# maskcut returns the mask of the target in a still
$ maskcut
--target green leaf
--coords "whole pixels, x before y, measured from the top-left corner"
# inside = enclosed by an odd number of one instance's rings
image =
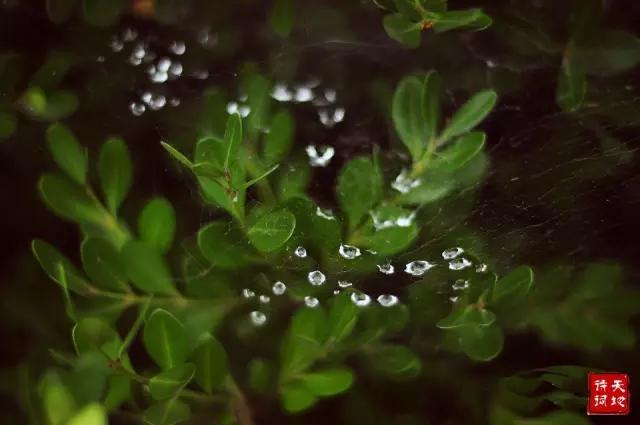
[[[457,334],[460,346],[465,354],[474,361],[488,361],[494,359],[501,351],[503,347],[503,331],[495,324],[488,326],[463,326],[456,329]]]
[[[75,64],[75,58],[69,51],[51,50],[48,54],[43,64],[38,69],[31,78],[30,85],[40,87],[46,90],[54,88],[59,86]]]
[[[250,241],[259,251],[266,252],[274,251],[281,247],[292,235],[295,228],[296,220],[295,216],[288,209],[278,209],[278,210],[264,214],[249,228],[247,235]]]
[[[143,340],[145,348],[155,363],[159,365],[165,371],[170,369],[185,362],[188,355],[188,346],[184,326],[172,314],[165,310],[161,309],[156,309],[151,314],[146,321],[143,333]]]
[[[294,382],[285,384],[280,390],[282,404],[285,410],[290,413],[298,413],[312,406],[317,401],[317,397],[304,385],[300,382]]]
[[[63,125],[59,123],[55,123],[48,127],[46,136],[49,149],[58,165],[74,180],[81,185],[85,185],[88,165],[87,154],[86,149],[81,146],[73,134]]]
[[[496,318],[495,314],[488,310],[471,305],[461,308],[459,308],[453,311],[446,317],[439,321],[436,326],[439,328],[447,330],[452,329],[456,329],[467,326],[476,326],[485,327],[489,326],[495,322]]]
[[[273,117],[269,131],[265,137],[263,147],[263,158],[268,165],[277,163],[287,156],[290,150],[292,145],[295,128],[295,123],[291,115],[286,111],[280,111]]]
[[[288,37],[293,27],[294,14],[293,5],[293,0],[276,0],[272,9],[270,17],[270,23],[275,32],[282,37]]]
[[[440,170],[448,172],[452,172],[461,168],[474,158],[482,149],[484,145],[486,137],[483,132],[471,132],[462,136],[450,146],[443,151],[439,152],[432,162],[430,167],[434,170]]]
[[[173,367],[154,376],[149,381],[149,390],[153,399],[156,400],[163,400],[173,397],[189,383],[193,377],[196,369],[193,364],[188,363]]]
[[[247,242],[243,234],[234,227],[225,222],[219,221],[217,222],[211,222],[199,230],[197,238],[198,246],[203,256],[214,266],[226,269],[232,269],[241,268],[255,262],[256,258],[256,254]]]
[[[103,406],[97,403],[91,403],[82,408],[79,412],[72,417],[66,425],[108,425],[107,419],[107,415]]]
[[[251,66],[247,70],[243,71],[242,82],[243,88],[248,96],[248,105],[251,111],[246,120],[247,126],[246,133],[250,138],[254,138],[267,127],[267,121],[269,114],[271,99],[270,93],[271,89],[271,82],[265,76],[255,71]]]
[[[195,380],[202,389],[209,394],[217,389],[221,389],[224,385],[225,378],[227,375],[227,356],[223,346],[212,336],[208,336],[196,347],[193,353],[192,358],[196,366]]]
[[[83,0],[82,4],[83,8],[84,18],[87,23],[93,26],[103,27],[113,25],[117,23],[120,16],[124,11],[126,4],[126,0]]]
[[[409,48],[416,48],[420,45],[421,37],[421,24],[411,21],[402,14],[401,13],[386,15],[383,20],[383,23],[385,30],[389,37]]]
[[[171,399],[154,404],[144,412],[144,423],[150,425],[174,425],[188,420],[191,415],[191,412],[189,406],[181,401],[176,399]]]
[[[399,345],[387,344],[374,347],[367,355],[368,365],[378,374],[385,377],[396,380],[409,380],[414,378],[419,375],[422,369],[422,365],[420,360],[409,348]]]
[[[637,66],[640,62],[640,39],[631,33],[618,30],[603,30],[601,31],[593,32],[589,42],[579,43],[572,52],[571,59],[577,70],[588,74],[609,76],[630,70]]]
[[[285,378],[300,373],[307,369],[316,359],[327,336],[328,328],[328,322],[326,313],[321,307],[314,308],[303,308],[298,310],[293,317],[286,336],[282,341],[281,352],[281,365],[280,374]]]
[[[491,90],[487,90],[477,93],[456,111],[439,137],[440,146],[444,144],[450,139],[456,136],[466,133],[471,130],[486,118],[493,108],[497,100],[497,94]]]
[[[520,266],[512,271],[506,276],[498,280],[493,288],[492,297],[492,302],[501,303],[506,303],[521,300],[530,290],[532,286],[534,277],[533,270],[528,266]]]
[[[12,136],[17,128],[18,122],[17,117],[13,114],[6,112],[0,111],[0,141],[4,140]]]
[[[587,83],[586,76],[575,68],[570,59],[565,58],[559,71],[556,89],[556,101],[562,110],[569,112],[577,110],[581,107],[585,99],[587,88]]]
[[[237,159],[240,146],[242,139],[242,120],[238,112],[230,115],[227,121],[226,127],[224,135],[225,157],[223,167],[225,170],[229,170],[229,164]]]
[[[89,223],[97,225],[103,225],[109,222],[110,218],[106,212],[96,199],[89,193],[87,189],[68,179],[63,176],[52,174],[45,174],[40,178],[38,186],[41,196],[50,209],[56,214],[65,219],[82,223]]]
[[[132,388],[131,379],[127,376],[117,375],[109,376],[108,389],[104,399],[104,405],[107,410],[110,411],[116,410],[132,397]]]
[[[49,372],[44,377],[41,382],[39,392],[43,403],[44,413],[49,425],[66,425],[68,421],[73,415],[76,410],[76,403],[71,392],[65,386],[57,373]]]
[[[272,173],[279,168],[279,164],[277,164],[265,172],[258,176],[246,182],[242,185],[242,189],[244,189],[248,188],[253,185],[259,181],[264,179]]]
[[[314,395],[320,397],[332,396],[343,392],[349,389],[353,383],[353,373],[347,369],[342,368],[340,369],[326,369],[301,375],[299,379],[304,386]]]
[[[295,197],[288,200],[285,204],[287,208],[296,216],[296,227],[294,237],[299,237],[301,241],[310,253],[312,249],[327,256],[338,251],[339,246],[341,242],[341,224],[335,217],[327,218],[321,213],[319,207],[306,197]]]
[[[183,165],[189,169],[193,169],[194,165],[189,159],[172,146],[165,142],[161,142],[161,144],[166,151],[176,160]]]
[[[342,169],[338,177],[336,192],[338,202],[347,217],[350,229],[355,229],[365,215],[378,203],[382,196],[382,188],[383,184],[381,172],[378,168],[369,158],[363,157],[359,157],[348,162]]]
[[[72,332],[72,337],[75,350],[78,355],[82,355],[96,350],[108,354],[112,359],[117,357],[115,351],[119,347],[120,339],[118,334],[108,323],[101,319],[95,318],[84,318],[75,325]]]
[[[126,145],[122,139],[118,138],[110,138],[103,144],[98,161],[98,169],[100,180],[102,190],[106,204],[110,212],[115,216],[118,208],[126,197],[131,185],[132,179],[132,164],[129,152]]]
[[[357,322],[360,309],[351,301],[349,292],[344,292],[335,298],[329,313],[329,330],[328,335],[330,343],[338,343],[342,341],[351,334]]]
[[[449,11],[438,15],[438,16],[434,21],[433,28],[436,33],[440,33],[462,27],[470,28],[474,30],[484,30],[492,24],[492,20],[490,17],[483,13],[481,9],[473,8],[465,10]]]
[[[81,248],[81,255],[83,267],[88,276],[94,285],[101,289],[109,291],[124,292],[129,290],[119,255],[115,248],[105,240],[100,238],[90,237],[83,241]]]
[[[171,295],[176,293],[172,280],[170,271],[160,253],[148,245],[143,242],[135,241],[129,241],[122,247],[120,258],[124,269],[128,277],[137,288],[147,293]]]
[[[64,277],[66,285],[68,289],[77,293],[82,294],[87,293],[89,289],[88,284],[85,279],[75,266],[54,247],[46,242],[38,239],[34,239],[31,246],[34,255],[43,269],[48,275],[53,280],[62,286],[61,278],[59,271],[59,266],[61,265],[65,273]]]
[[[175,213],[172,205],[166,198],[155,198],[147,203],[141,213],[138,220],[138,232],[141,240],[151,246],[155,248],[162,253],[166,253],[172,245],[175,231],[176,221]]]
[[[305,161],[295,160],[293,161],[287,161],[287,164],[279,169],[276,185],[279,199],[283,201],[296,197],[302,196],[306,193],[306,189],[311,179],[311,170],[309,164]]]
[[[368,248],[383,256],[389,256],[402,251],[412,244],[418,234],[418,229],[415,218],[415,213],[411,211],[389,204],[383,204],[371,213],[371,218],[366,224],[360,236],[352,242],[356,245]]]

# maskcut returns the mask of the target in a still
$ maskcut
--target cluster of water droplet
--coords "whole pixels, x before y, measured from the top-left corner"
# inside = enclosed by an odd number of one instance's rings
[[[320,88],[320,80],[311,80],[304,83],[289,85],[282,83],[275,84],[270,95],[279,102],[289,102],[304,103],[311,102],[316,108],[319,120],[325,127],[330,128],[343,121],[347,112],[344,107],[336,105],[337,97],[337,93],[335,89],[331,88]]]
[[[379,214],[372,210],[370,213],[375,230],[382,230],[387,228],[396,227],[408,227],[412,225],[415,220],[416,214],[415,210],[407,215],[403,215],[393,218],[382,218]]]
[[[407,170],[403,169],[400,173],[394,180],[391,184],[391,187],[396,190],[403,194],[407,193],[416,187],[420,185],[421,181],[417,178],[411,178]]]
[[[313,167],[325,167],[328,165],[335,154],[335,149],[331,146],[325,146],[317,147],[314,145],[309,145],[304,149],[309,159],[309,164]]]

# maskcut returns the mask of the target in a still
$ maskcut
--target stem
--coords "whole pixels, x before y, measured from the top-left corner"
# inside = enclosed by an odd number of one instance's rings
[[[252,178],[257,178],[264,175],[263,167],[256,155],[255,150],[249,147],[246,150],[244,157],[244,164],[248,172]],[[264,203],[272,205],[275,204],[277,199],[267,179],[266,178],[256,182],[256,186],[261,199]]]
[[[244,395],[232,377],[229,375],[227,379],[227,386],[232,396],[231,405],[237,420],[240,425],[254,425],[250,408]]]

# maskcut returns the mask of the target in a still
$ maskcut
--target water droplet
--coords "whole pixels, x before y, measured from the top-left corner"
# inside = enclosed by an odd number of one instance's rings
[[[275,100],[282,102],[288,102],[292,100],[293,96],[291,92],[287,87],[287,86],[281,83],[278,83],[274,85],[271,95]]]
[[[141,96],[141,99],[144,103],[149,105],[152,101],[153,97],[153,94],[152,93],[147,91],[148,92],[144,92]]]
[[[243,105],[238,108],[238,113],[242,116],[240,117],[245,118],[250,114],[251,110],[250,107],[246,105]]]
[[[182,64],[178,62],[173,62],[169,68],[168,72],[174,77],[178,77],[182,74],[183,70],[183,68]]]
[[[149,77],[152,82],[160,84],[166,82],[168,78],[168,76],[167,72],[159,71],[156,72]]]
[[[196,70],[191,73],[192,76],[197,79],[204,80],[208,78],[209,76],[209,71],[207,70],[199,69],[201,70]]]
[[[260,303],[264,304],[268,304],[270,301],[270,297],[266,295],[260,295],[259,300]]]
[[[180,99],[175,97],[171,99],[170,98],[169,104],[170,102],[170,105],[175,107],[180,105]]]
[[[316,216],[318,216],[324,219],[331,220],[335,220],[335,216],[334,216],[332,211],[327,209],[323,209],[317,206],[316,211]]]
[[[407,170],[403,169],[399,175],[394,180],[391,185],[392,188],[402,193],[408,193],[412,189],[420,185],[420,179],[416,178],[410,178]]]
[[[341,107],[339,107],[335,109],[333,116],[333,121],[336,123],[342,122],[344,118],[346,113],[346,112],[345,108]]]
[[[180,41],[173,41],[169,47],[169,51],[174,54],[176,55],[180,55],[184,54],[186,50],[186,46],[184,42]]]
[[[213,47],[217,44],[218,40],[217,34],[212,34],[210,28],[204,28],[198,32],[197,37],[198,42],[205,47],[209,48]]]
[[[144,104],[136,102],[132,102],[129,106],[129,108],[131,112],[134,116],[139,116],[141,115],[145,112],[146,108]]]
[[[307,102],[313,100],[314,96],[313,91],[308,87],[303,87],[305,86],[297,88],[297,89],[295,93],[294,98],[296,102]]]
[[[326,167],[329,163],[333,157],[335,153],[335,149],[331,146],[323,146],[318,148],[314,145],[308,145],[305,149],[310,161],[310,165],[313,167]]]
[[[347,281],[343,281],[342,280],[338,281],[338,286],[341,288],[347,288],[353,285],[352,284],[352,283]]]
[[[456,303],[458,301],[459,297],[457,296],[453,296],[448,299],[453,303]]]
[[[398,304],[399,300],[397,296],[388,294],[384,294],[379,296],[378,296],[377,300],[380,305],[384,307],[390,307],[395,305]]]
[[[319,304],[319,300],[315,297],[309,296],[305,296],[304,301],[306,306],[312,308],[314,308],[318,306]]]
[[[151,103],[150,106],[152,110],[158,110],[164,107],[166,103],[166,98],[162,95],[158,95],[153,98]]]
[[[488,268],[487,264],[481,263],[483,264],[479,264],[476,268],[475,271],[479,273],[483,273],[487,271],[488,269]]]
[[[262,312],[258,311],[252,311],[250,314],[250,319],[253,324],[257,326],[261,326],[265,324],[267,320],[267,319],[266,315]]]
[[[421,260],[417,260],[409,263],[405,266],[405,272],[414,276],[421,276],[432,267],[435,267],[435,264],[425,261]]]
[[[162,57],[157,63],[157,69],[162,72],[167,72],[171,66],[172,65],[172,61],[168,58],[166,57]]]
[[[368,295],[364,293],[360,292],[353,292],[351,295],[351,299],[353,303],[357,306],[362,307],[368,306],[369,305],[371,301],[371,297]]]
[[[147,53],[145,45],[142,43],[137,43],[132,50],[131,57],[134,57],[141,60],[145,57]]]
[[[380,230],[392,227],[408,227],[412,225],[414,221],[416,215],[415,211],[406,216],[400,216],[394,219],[384,219],[380,217],[381,216],[372,210],[370,213],[373,223],[375,229],[379,231]]]
[[[134,56],[131,56],[129,59],[129,63],[133,66],[137,66],[141,64],[142,63],[142,59]]]
[[[278,281],[273,285],[272,290],[273,294],[279,296],[284,294],[286,290],[287,289],[285,284],[283,282],[279,281]]]
[[[338,295],[340,294],[340,290],[339,289],[335,289],[333,292],[334,295]]]
[[[310,272],[308,275],[308,280],[312,285],[317,286],[322,285],[326,280],[326,278],[324,274],[318,270],[317,270]]]
[[[96,60],[98,63],[102,63],[105,62],[105,57],[101,55],[97,57]]]
[[[242,291],[242,296],[245,298],[251,298],[255,296],[255,292],[250,289],[246,288],[245,287]]]
[[[362,254],[361,253],[360,249],[354,246],[341,244],[339,248],[339,253],[343,258],[348,259],[355,259],[355,258],[360,256]]]
[[[299,246],[295,249],[294,253],[297,257],[302,258],[306,258],[307,256],[307,252],[305,248],[301,246]]]
[[[442,257],[446,260],[454,259],[465,251],[462,248],[458,247],[453,247],[455,248],[450,248],[443,251],[442,253]]]
[[[122,36],[124,41],[128,42],[132,41],[136,39],[138,35],[137,33],[134,29],[130,28],[126,28],[123,32]]]
[[[392,274],[395,272],[394,266],[389,262],[388,262],[381,265],[377,265],[378,268],[381,273],[389,275]]]
[[[226,109],[228,114],[233,114],[237,112],[238,112],[238,103],[233,101],[228,103]]]
[[[469,283],[467,280],[461,279],[457,279],[452,285],[452,289],[457,291],[458,290],[463,290],[468,288],[469,287]]]
[[[497,66],[496,62],[490,59],[487,59],[485,62],[488,68],[495,68]]]
[[[109,45],[113,52],[120,52],[124,47],[124,43],[120,40],[116,38],[113,38],[109,43]]]
[[[332,89],[325,89],[324,94],[325,97],[327,101],[332,103],[336,101],[337,95],[336,90]]]
[[[465,258],[461,257],[463,258],[456,258],[449,262],[449,269],[452,270],[461,270],[468,267],[473,264],[470,261]]]

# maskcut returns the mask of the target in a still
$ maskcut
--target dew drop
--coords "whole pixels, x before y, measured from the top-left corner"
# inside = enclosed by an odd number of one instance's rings
[[[469,287],[469,283],[467,280],[461,279],[457,279],[452,286],[452,289],[457,291],[466,289]]]
[[[294,254],[294,255],[300,258],[305,258],[307,257],[307,253],[306,249],[302,246],[299,246],[295,249]]]
[[[159,110],[163,108],[165,106],[166,102],[166,98],[162,95],[158,95],[153,98],[150,104],[151,109],[154,110]]]
[[[245,287],[242,291],[242,296],[245,298],[251,298],[255,296],[255,292],[250,289],[246,288]]]
[[[448,299],[453,303],[456,303],[458,301],[459,297],[457,296],[453,296]]]
[[[272,290],[273,294],[277,296],[283,295],[287,289],[285,284],[280,281],[278,281],[273,285]]]
[[[455,248],[450,248],[443,251],[442,254],[443,259],[448,260],[456,258],[458,256],[464,252],[463,248],[457,247],[453,247]]]
[[[124,41],[128,42],[132,41],[136,39],[138,35],[136,31],[130,28],[126,28],[123,33],[123,37],[122,35]]]
[[[270,301],[270,297],[266,295],[260,295],[259,300],[260,303],[264,304],[268,304]]]
[[[342,122],[345,116],[346,112],[345,108],[341,107],[339,107],[335,109],[333,116],[333,121],[336,123]]]
[[[250,319],[252,323],[256,326],[261,326],[265,324],[267,320],[267,319],[266,315],[262,312],[258,311],[252,311],[250,314]]]
[[[360,292],[353,292],[351,295],[351,299],[353,303],[357,306],[362,307],[368,306],[369,305],[371,301],[371,297],[368,295],[364,293]]]
[[[238,108],[238,113],[242,116],[240,117],[245,118],[250,114],[251,110],[250,107],[246,105],[243,105]]]
[[[331,146],[323,146],[318,148],[314,145],[308,145],[305,149],[310,161],[310,165],[313,167],[326,167],[329,163],[333,157],[335,153],[335,149]]]
[[[166,82],[168,78],[168,76],[167,72],[161,71],[157,71],[150,76],[150,79],[152,82],[160,84]]]
[[[478,273],[483,273],[487,271],[488,267],[486,264],[482,263],[477,266],[475,270]]]
[[[339,248],[339,253],[343,258],[348,259],[355,259],[355,258],[360,256],[362,254],[361,253],[360,249],[354,246],[341,244]]]
[[[173,106],[175,107],[180,105],[180,99],[175,97],[173,98],[171,98],[169,102],[171,106]]]
[[[163,57],[158,61],[157,66],[158,71],[165,72],[167,72],[170,68],[172,64],[172,62],[169,58],[165,57]]]
[[[450,261],[449,264],[449,269],[452,270],[461,270],[471,266],[471,262],[465,258],[461,257],[462,258],[457,258]]]
[[[337,95],[336,90],[332,89],[325,89],[324,94],[325,97],[327,101],[332,103],[336,101]]]
[[[294,97],[295,101],[298,102],[307,102],[313,100],[314,97],[313,92],[309,87],[299,87],[296,91]]]
[[[313,271],[308,274],[308,282],[315,286],[319,286],[323,284],[326,280],[326,279],[325,275],[321,272],[317,270]]]
[[[379,296],[378,296],[377,300],[380,305],[384,307],[390,307],[395,305],[398,304],[399,300],[397,296],[388,294],[384,294]]]
[[[180,55],[184,54],[186,50],[186,46],[184,42],[180,41],[173,41],[169,47],[169,51],[174,54],[176,55]]]
[[[378,268],[381,273],[389,275],[394,273],[395,271],[394,266],[389,262],[388,262],[381,265],[377,265]]]
[[[333,215],[332,211],[327,209],[323,209],[317,206],[316,211],[316,216],[318,216],[324,219],[331,220],[335,220],[335,216]]]
[[[178,77],[182,74],[183,70],[183,68],[182,64],[178,62],[173,62],[169,68],[168,72],[174,77]]]
[[[113,52],[119,52],[123,50],[124,46],[123,42],[116,38],[114,38],[110,41],[109,45]]]
[[[292,100],[293,96],[291,92],[285,84],[279,83],[274,85],[271,95],[275,100],[282,102],[288,102]]]
[[[347,288],[353,285],[352,284],[352,283],[347,281],[343,281],[342,280],[338,281],[338,286],[341,288]]]
[[[435,264],[425,261],[421,260],[417,260],[409,263],[405,267],[405,272],[411,275],[416,276],[421,276],[432,267],[435,267]]]
[[[132,102],[129,106],[129,108],[131,112],[134,116],[139,116],[141,115],[145,112],[146,108],[144,104],[136,102]]]
[[[129,59],[129,63],[133,66],[137,66],[141,64],[142,63],[142,59],[134,56],[131,56]]]
[[[226,109],[228,114],[233,114],[237,112],[238,112],[238,103],[233,101],[227,104]]]
[[[408,193],[412,189],[420,185],[420,179],[414,178],[410,178],[406,169],[403,169],[399,175],[394,180],[391,185],[392,188],[402,193]]]
[[[340,290],[339,289],[335,289],[333,292],[334,295],[338,295],[340,294]]]
[[[307,307],[314,308],[318,306],[319,305],[319,301],[316,297],[310,296],[305,296],[304,300],[305,304]]]

